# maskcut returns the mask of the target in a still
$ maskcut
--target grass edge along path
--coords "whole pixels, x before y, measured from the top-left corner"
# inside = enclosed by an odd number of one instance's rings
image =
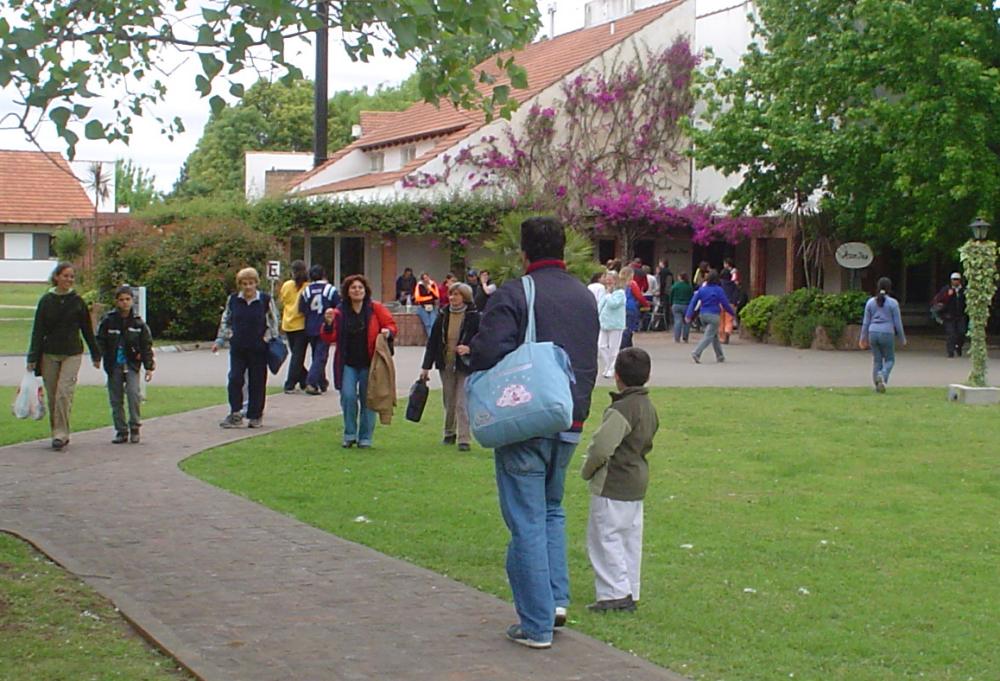
[[[141,408],[143,420],[204,407],[225,404],[227,399],[225,387],[157,386],[155,380],[147,385],[147,397]],[[76,386],[70,421],[73,433],[98,428],[107,428],[109,438],[114,435],[106,386]],[[48,415],[38,421],[15,418],[10,408],[17,390],[17,386],[8,386],[0,389],[4,402],[3,411],[0,415],[0,446],[50,438]]]
[[[1000,548],[994,541],[1000,510],[1000,473],[993,453],[1000,438],[1000,408],[950,406],[939,389],[894,389],[884,396],[862,389],[653,389],[662,425],[651,460],[651,481],[646,503],[642,601],[636,616],[591,616],[582,606],[593,598],[592,575],[584,552],[588,492],[578,473],[589,435],[608,401],[605,390],[596,392],[592,417],[567,476],[566,500],[573,603],[569,612],[572,627],[695,679],[754,681],[795,678],[834,681],[954,680],[985,679],[1000,666],[1000,625],[989,605],[1000,602],[1000,580],[994,579]],[[474,446],[471,455],[440,445],[441,410],[435,392],[421,422],[377,426],[373,451],[341,450],[339,417],[209,450],[181,463],[186,472],[334,534],[424,566],[509,601],[503,566],[507,536],[497,509],[492,453]]]
[[[20,537],[0,530],[0,640],[0,679],[44,679],[125,678],[131,681],[174,681],[195,679],[178,662],[148,642],[117,609],[113,604]]]

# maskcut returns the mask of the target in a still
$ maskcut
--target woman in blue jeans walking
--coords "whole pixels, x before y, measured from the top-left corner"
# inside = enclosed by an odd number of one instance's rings
[[[891,295],[892,283],[889,278],[883,277],[878,280],[877,288],[878,292],[866,302],[859,346],[862,350],[870,347],[873,357],[873,383],[877,392],[884,393],[895,362],[895,340],[897,335],[904,347],[907,343],[902,323],[898,302]]]
[[[367,407],[367,391],[369,370],[379,334],[392,337],[398,333],[398,328],[390,312],[381,303],[372,300],[370,284],[363,275],[352,275],[345,278],[342,287],[345,297],[337,308],[326,310],[321,334],[322,341],[336,344],[334,355],[334,385],[340,393],[344,422],[342,446],[348,448],[356,445],[361,448],[371,447],[375,425],[375,412]]]
[[[721,309],[735,317],[735,312],[720,284],[719,273],[715,270],[709,270],[706,279],[706,284],[697,290],[687,306],[684,317],[685,323],[689,324],[697,311],[704,327],[704,334],[702,339],[691,354],[695,363],[700,363],[701,354],[708,346],[712,345],[718,363],[725,362],[725,357],[718,336]]]

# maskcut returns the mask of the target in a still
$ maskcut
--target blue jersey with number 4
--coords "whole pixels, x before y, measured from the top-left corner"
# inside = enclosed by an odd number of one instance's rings
[[[340,301],[339,294],[333,284],[323,281],[309,283],[302,291],[299,301],[299,309],[305,316],[305,329],[308,336],[319,336],[322,327],[326,310],[336,307]]]

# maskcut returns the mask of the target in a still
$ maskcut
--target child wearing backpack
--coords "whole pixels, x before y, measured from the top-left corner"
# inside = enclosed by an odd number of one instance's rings
[[[581,472],[583,479],[589,481],[591,496],[587,535],[588,555],[595,574],[596,601],[586,607],[593,612],[634,611],[640,596],[640,576],[643,524],[643,499],[648,485],[648,468],[647,457],[658,429],[658,417],[645,386],[650,374],[651,361],[647,351],[633,347],[621,351],[615,361],[615,379],[619,392],[611,394],[612,403],[604,412],[602,423],[594,434]]]
[[[134,311],[132,289],[128,286],[120,286],[115,293],[115,309],[107,313],[100,322],[96,337],[107,376],[107,386],[115,433],[111,443],[140,443],[140,366],[145,368],[145,381],[151,381],[155,367],[150,329]],[[128,404],[128,420],[126,421],[124,407],[125,397]]]

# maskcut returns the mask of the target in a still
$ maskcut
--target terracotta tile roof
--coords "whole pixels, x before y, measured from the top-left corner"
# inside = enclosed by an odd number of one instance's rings
[[[360,124],[362,131],[362,135],[367,135],[373,133],[378,127],[383,127],[396,121],[406,113],[402,111],[360,111]]]
[[[499,57],[505,58],[513,54],[516,62],[527,71],[529,88],[511,90],[511,96],[521,104],[681,4],[684,0],[672,0],[637,12],[613,22],[614,34],[609,23],[582,29],[532,44],[519,51],[502,53]],[[335,154],[325,163],[301,177],[298,184],[329,166],[348,152],[358,148],[371,149],[462,130],[467,136],[486,123],[485,114],[480,110],[459,109],[443,99],[439,107],[425,102],[415,103],[406,110],[384,118],[385,124],[379,124],[372,133],[366,132],[362,123],[363,136]],[[477,67],[495,76],[495,84],[477,86],[481,92],[487,93],[496,85],[509,84],[509,80],[496,66],[496,57],[492,57]],[[325,187],[338,187],[342,184],[362,182],[361,176],[329,184]],[[308,194],[329,193],[313,187]],[[379,186],[386,183],[372,184],[367,181],[362,187]],[[377,176],[390,175],[380,172]]]
[[[58,225],[67,224],[73,218],[81,218],[93,215],[93,205],[80,183],[73,174],[64,158],[58,153],[46,153],[35,151],[0,150],[0,223],[13,224],[47,224]]]

